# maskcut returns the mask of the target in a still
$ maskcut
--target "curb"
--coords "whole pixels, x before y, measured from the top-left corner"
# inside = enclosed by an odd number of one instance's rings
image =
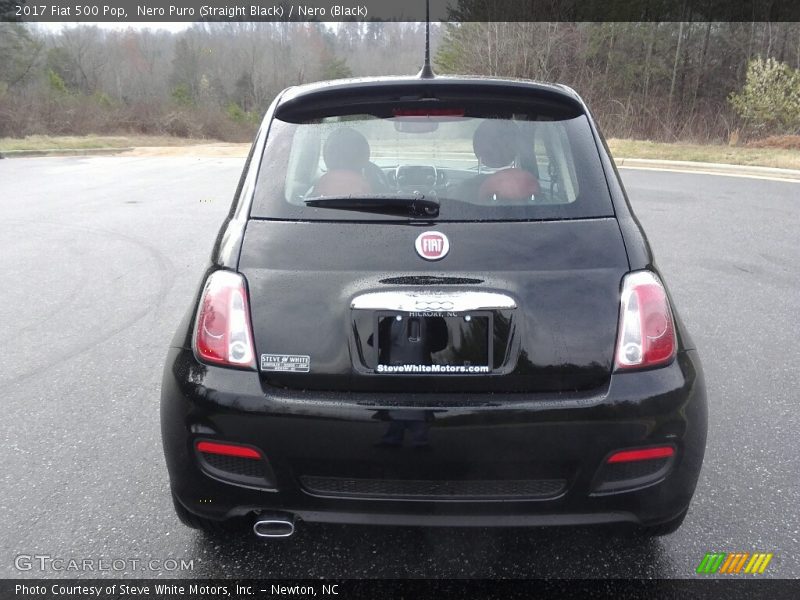
[[[633,168],[653,170],[663,170],[693,172],[698,172],[707,174],[776,179],[792,181],[800,181],[800,170],[758,166],[700,162],[629,158],[619,158],[614,160],[618,168]]]
[[[124,147],[122,148],[99,148],[77,149],[54,149],[32,150],[4,150],[0,152],[0,156],[7,158],[48,157],[46,156],[69,156],[112,155],[133,150],[133,147]]]

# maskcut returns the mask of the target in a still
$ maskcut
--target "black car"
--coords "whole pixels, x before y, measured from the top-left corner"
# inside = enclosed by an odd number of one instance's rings
[[[273,102],[251,149],[229,214],[219,234],[208,269],[169,352],[162,385],[162,435],[176,511],[186,525],[215,531],[246,522],[262,538],[292,535],[296,521],[433,526],[526,526],[628,522],[644,533],[660,535],[676,530],[686,515],[703,460],[707,423],[705,387],[698,354],[672,303],[599,130],[583,100],[568,87],[513,80],[407,76],[340,81],[288,88]]]

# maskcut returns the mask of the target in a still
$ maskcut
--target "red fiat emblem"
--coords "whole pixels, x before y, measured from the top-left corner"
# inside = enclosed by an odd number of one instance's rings
[[[427,260],[438,260],[444,257],[449,252],[449,240],[444,234],[434,231],[427,231],[422,233],[416,238],[415,247],[418,254],[423,258]]]

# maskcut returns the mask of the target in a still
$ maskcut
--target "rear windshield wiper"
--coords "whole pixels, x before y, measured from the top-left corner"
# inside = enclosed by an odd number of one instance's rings
[[[401,197],[390,195],[372,195],[361,197],[323,197],[306,200],[305,204],[312,207],[369,212],[401,216],[424,217],[437,217],[439,212],[439,203],[433,200],[427,199],[423,196]]]

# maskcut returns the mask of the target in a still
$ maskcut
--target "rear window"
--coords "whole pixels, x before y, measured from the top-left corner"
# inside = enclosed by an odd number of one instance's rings
[[[366,111],[363,104],[350,114],[339,106],[335,114],[298,118],[276,117],[271,124],[259,174],[251,216],[259,218],[310,220],[388,220],[413,218],[380,209],[394,200],[426,199],[438,203],[437,221],[530,220],[613,216],[613,209],[595,142],[585,114],[537,111],[530,107],[467,107],[455,105],[430,108],[421,103],[403,106],[378,106]],[[356,201],[345,211],[338,199]]]

